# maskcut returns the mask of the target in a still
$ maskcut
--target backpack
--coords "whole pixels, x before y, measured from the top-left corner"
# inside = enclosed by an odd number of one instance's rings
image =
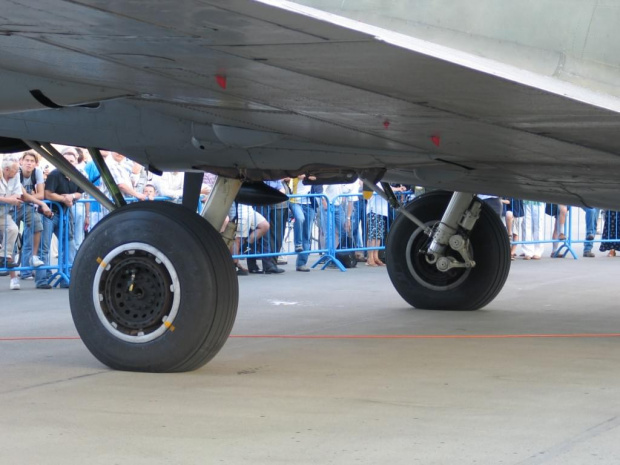
[[[357,260],[355,254],[356,253],[352,251],[344,252],[339,252],[337,251],[335,255],[338,260],[342,263],[344,267],[348,269],[351,268],[355,268],[357,264]]]

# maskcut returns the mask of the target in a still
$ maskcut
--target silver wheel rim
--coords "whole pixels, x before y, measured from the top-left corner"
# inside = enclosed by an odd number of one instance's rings
[[[94,305],[98,318],[106,330],[116,338],[130,343],[141,344],[152,341],[162,336],[166,331],[174,329],[173,323],[179,311],[180,293],[179,277],[170,260],[159,250],[148,244],[133,242],[116,247],[102,259],[98,259],[99,263],[93,282],[92,295]],[[128,311],[110,304],[133,300],[139,305],[140,296],[131,285],[134,281],[127,279],[128,289],[122,289],[111,298],[108,292],[101,289],[103,283],[109,283],[112,279],[117,285],[122,282],[132,264],[143,274],[151,272],[150,276],[139,277],[141,286],[146,287],[145,283],[149,283],[165,293],[165,302],[158,301],[156,296],[150,295],[144,290],[139,291],[147,297],[142,303],[143,307],[153,303],[160,307],[152,310],[138,310],[130,307],[129,312],[144,311],[142,315],[130,314],[125,317],[118,317]],[[145,328],[140,328],[140,320],[145,321]]]
[[[424,230],[422,228],[418,227],[411,235],[407,243],[405,254],[407,267],[411,275],[419,284],[428,289],[439,291],[447,291],[459,287],[467,278],[471,272],[471,269],[463,269],[461,276],[453,282],[447,285],[435,285],[429,282],[428,280],[421,276],[416,268],[412,259],[413,255],[413,252],[417,254],[419,252],[413,250],[414,244],[420,241],[420,234],[424,234]],[[432,228],[437,221],[432,221],[425,223],[425,226]],[[441,273],[438,269],[437,273]]]

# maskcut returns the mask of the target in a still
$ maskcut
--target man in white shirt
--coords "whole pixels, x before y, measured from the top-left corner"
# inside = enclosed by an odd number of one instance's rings
[[[164,172],[162,176],[155,181],[155,186],[160,196],[169,197],[174,203],[181,203],[183,194],[184,180],[184,173],[174,171],[176,172]]]
[[[106,157],[106,164],[108,167],[113,178],[124,197],[133,197],[139,200],[146,200],[146,196],[143,194],[135,190],[131,178],[131,172],[126,167],[125,163],[126,157],[115,152],[111,152],[111,156]],[[107,189],[105,193],[107,194]]]
[[[19,163],[17,159],[12,157],[5,157],[2,162],[2,175],[0,178],[0,232],[4,237],[2,255],[2,260],[0,266],[8,268],[13,268],[18,265],[13,262],[12,255],[18,235],[18,229],[16,224],[9,212],[10,206],[21,207],[23,203],[22,200],[22,187],[18,177],[19,169]],[[20,290],[20,284],[15,272],[11,272],[10,290]]]

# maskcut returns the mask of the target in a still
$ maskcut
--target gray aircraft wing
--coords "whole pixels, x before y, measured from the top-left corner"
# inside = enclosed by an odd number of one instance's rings
[[[323,2],[225,0],[80,0],[0,0],[0,134],[7,148],[17,138],[115,150],[160,170],[202,169],[226,175],[260,179],[307,173],[335,175],[341,172],[385,172],[385,179],[424,186],[612,208],[618,207],[620,101],[615,91],[616,67],[605,63],[605,57],[562,53],[562,43],[538,48],[523,37],[486,38],[487,53],[475,53],[481,34],[460,34],[451,42],[433,40],[434,34],[419,34],[395,20],[400,10],[410,12],[416,2],[361,1],[355,15],[343,9],[328,13]],[[565,37],[612,34],[613,21],[584,32],[586,23],[607,13],[592,1],[563,11]],[[387,4],[392,4],[388,19],[371,24]],[[467,20],[462,8],[450,14],[450,21]],[[504,12],[485,20],[510,21]],[[537,8],[554,8],[554,1],[542,1]],[[540,21],[540,11],[531,11],[531,21]],[[446,8],[459,2],[434,2]],[[456,45],[469,37],[468,48]],[[527,17],[527,1],[519,3]],[[591,8],[591,16],[584,15],[584,7]],[[405,24],[420,24],[407,17]]]

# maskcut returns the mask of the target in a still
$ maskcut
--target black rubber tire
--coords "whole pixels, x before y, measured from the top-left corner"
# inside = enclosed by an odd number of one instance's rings
[[[98,360],[113,369],[146,372],[185,372],[201,367],[217,354],[229,336],[235,319],[238,302],[238,283],[231,255],[217,231],[203,218],[183,206],[165,202],[141,202],[128,205],[109,214],[92,231],[81,245],[73,267],[69,293],[72,316],[77,329],[86,346]],[[150,301],[155,300],[157,304],[148,308],[162,308],[172,299],[178,299],[177,312],[168,329],[158,327],[164,333],[146,342],[127,342],[113,333],[114,329],[104,326],[94,301],[97,293],[109,290],[114,279],[120,283],[128,275],[114,271],[128,265],[109,266],[111,271],[98,263],[113,251],[128,243],[135,243],[154,248],[167,259],[177,277],[180,290],[177,296],[170,292],[166,299],[162,297],[170,287],[165,281],[150,280],[161,284],[163,292],[151,291],[142,292]],[[125,304],[121,299],[130,294],[122,288],[117,297],[111,292],[112,303],[104,299],[105,309],[117,311]],[[150,258],[146,252],[145,265],[166,270],[165,266]],[[166,276],[165,272],[156,272],[152,276]],[[104,318],[111,321],[115,317],[108,314]],[[104,275],[96,277],[99,267]],[[153,318],[153,328],[158,320]]]
[[[475,310],[483,307],[493,300],[505,284],[510,268],[510,246],[505,228],[497,214],[483,202],[480,216],[470,235],[471,253],[477,266],[470,269],[452,269],[445,273],[437,270],[435,265],[427,263],[423,253],[419,252],[428,239],[419,227],[402,215],[398,216],[391,227],[386,247],[388,272],[391,280],[398,293],[411,305],[416,308],[438,310]],[[446,192],[433,192],[415,199],[404,208],[426,224],[432,226],[440,220],[452,195]],[[449,250],[449,254],[463,261],[456,252]]]

